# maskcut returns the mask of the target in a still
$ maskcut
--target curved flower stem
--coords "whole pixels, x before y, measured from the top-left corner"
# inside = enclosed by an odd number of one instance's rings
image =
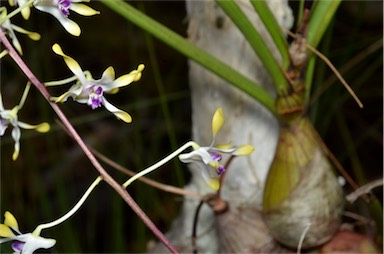
[[[111,177],[101,165],[89,149],[72,125],[56,103],[49,100],[51,96],[45,86],[40,82],[21,58],[8,40],[3,31],[0,30],[0,41],[8,50],[9,54],[31,82],[45,98],[78,144],[93,165],[100,174],[104,181],[108,183],[123,199],[164,245],[173,253],[178,253],[178,252],[161,231],[156,226],[139,206],[125,189]]]
[[[166,157],[160,161],[149,167],[144,170],[143,170],[127,180],[123,185],[124,189],[134,181],[141,177],[149,173],[163,165],[175,157],[183,151],[189,147],[197,146],[196,145],[196,143],[192,141],[189,141],[181,147]]]
[[[50,228],[55,226],[65,221],[75,213],[82,205],[86,200],[95,187],[102,181],[102,177],[98,176],[85,193],[75,206],[68,212],[65,215],[58,219],[49,223],[42,224],[36,227],[32,234],[36,235],[40,235],[42,229]]]

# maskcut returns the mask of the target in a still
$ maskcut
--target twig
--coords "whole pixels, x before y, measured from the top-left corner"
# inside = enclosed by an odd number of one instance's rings
[[[351,193],[346,196],[346,200],[350,202],[351,203],[355,202],[359,197],[367,194],[373,189],[375,188],[383,185],[383,178],[379,179],[378,179],[364,185],[355,190],[355,191]]]
[[[190,191],[186,190],[170,185],[160,183],[156,181],[150,179],[144,176],[143,176],[138,179],[138,180],[143,182],[158,189],[171,193],[184,196],[187,196],[200,200],[204,197],[203,196],[195,192]],[[91,147],[90,146],[91,151],[102,161],[119,171],[129,176],[133,176],[137,173],[124,167],[113,161],[107,157]]]
[[[31,82],[35,86],[48,102],[68,130],[71,134],[73,138],[81,148],[92,164],[100,174],[105,182],[106,182],[115,190],[156,236],[172,253],[178,253],[178,252],[165,236],[148,217],[124,188],[111,177],[100,164],[79,135],[60,108],[53,102],[49,100],[51,96],[46,88],[37,78],[21,58],[11,44],[2,30],[0,28],[0,40],[7,49],[9,54]]]

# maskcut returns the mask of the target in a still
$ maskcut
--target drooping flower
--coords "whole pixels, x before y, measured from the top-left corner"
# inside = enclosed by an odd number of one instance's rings
[[[90,2],[90,0],[36,0],[33,4],[35,8],[39,10],[50,14],[54,16],[66,30],[66,31],[75,36],[79,36],[81,32],[79,25],[75,22],[68,18],[71,10],[81,15],[86,16],[91,16],[101,13],[97,11],[86,5],[80,2]]]
[[[4,224],[0,224],[0,237],[2,237],[0,240],[0,244],[11,241],[13,241],[11,246],[15,253],[19,253],[28,254],[32,253],[36,250],[41,248],[46,249],[53,247],[57,241],[55,239],[43,238],[39,234],[35,233],[30,233],[22,234],[19,230],[18,224],[16,219],[10,212],[6,211],[4,217],[5,217]]]
[[[11,23],[10,19],[6,19],[7,15],[7,10],[5,7],[1,7],[0,10],[0,20],[4,19],[3,23],[0,24],[1,29],[3,29],[10,38],[12,42],[13,45],[19,53],[21,56],[22,54],[22,48],[19,41],[16,36],[15,31],[25,34],[31,39],[36,41],[40,39],[41,36],[37,33],[28,31],[22,28]]]
[[[114,94],[122,87],[126,86],[135,81],[138,81],[141,77],[144,65],[140,64],[137,69],[116,79],[115,78],[115,73],[113,67],[108,67],[104,72],[100,80],[94,80],[89,72],[83,72],[79,64],[72,58],[64,54],[61,48],[57,43],[52,48],[55,53],[63,57],[68,67],[75,75],[74,77],[60,81],[48,82],[44,84],[47,86],[51,86],[67,84],[70,82],[76,81],[76,83],[65,93],[58,97],[52,97],[51,99],[56,102],[65,102],[70,97],[77,102],[89,105],[93,109],[103,106],[118,118],[128,123],[132,122],[132,119],[130,115],[124,111],[117,108],[108,102],[104,96],[105,93]]]
[[[34,129],[39,132],[48,132],[50,128],[49,124],[45,122],[37,125],[32,125],[19,121],[18,120],[18,115],[17,115],[19,111],[22,107],[26,99],[30,86],[29,82],[25,89],[19,105],[15,106],[13,109],[9,110],[4,109],[1,93],[0,94],[0,136],[3,136],[5,132],[9,125],[13,127],[11,135],[15,142],[14,147],[14,152],[12,156],[13,160],[16,160],[18,157],[20,149],[20,143],[19,141],[21,136],[21,132],[20,128],[27,129]]]
[[[253,146],[249,145],[234,146],[228,145],[214,146],[215,144],[216,135],[220,130],[224,123],[224,118],[222,108],[218,108],[215,113],[212,120],[212,129],[213,139],[211,145],[207,147],[202,147],[195,143],[192,145],[193,151],[185,154],[180,154],[179,157],[180,160],[185,163],[194,163],[198,165],[201,169],[203,178],[212,189],[216,190],[220,188],[219,177],[220,175],[225,172],[224,166],[220,164],[222,158],[222,154],[228,154],[236,156],[245,156],[251,154],[254,150]]]

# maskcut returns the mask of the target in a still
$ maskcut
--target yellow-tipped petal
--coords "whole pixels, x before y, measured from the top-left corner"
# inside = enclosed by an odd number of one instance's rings
[[[44,133],[49,131],[50,129],[50,125],[48,123],[44,122],[45,123],[42,123],[36,126],[36,131],[41,132],[39,133]]]
[[[14,234],[11,229],[7,226],[3,224],[0,224],[0,237],[13,237],[14,235]]]
[[[132,121],[132,117],[126,112],[117,108],[111,104],[105,99],[104,98],[104,103],[103,103],[106,109],[112,113],[119,119],[127,123],[131,123]]]
[[[216,191],[219,190],[220,186],[220,182],[218,178],[211,178],[213,179],[209,179],[209,181],[207,183],[210,188]]]
[[[19,149],[14,149],[14,151],[12,155],[13,162],[14,161],[16,161],[19,155]]]
[[[72,3],[70,7],[71,10],[81,15],[86,16],[90,16],[98,14],[100,14],[100,12],[95,10],[88,6],[80,3]]]
[[[10,227],[10,228],[18,230],[19,229],[17,221],[13,215],[8,211],[6,211],[4,215],[5,219],[4,224]]]
[[[214,137],[222,127],[224,123],[224,118],[221,106],[220,108],[217,109],[213,117],[212,122],[212,131]]]
[[[249,155],[254,151],[254,147],[250,145],[242,145],[238,147],[233,154],[237,156],[244,156]]]
[[[60,47],[57,43],[52,46],[52,50],[58,55],[62,56],[69,69],[80,79],[81,79],[80,82],[85,82],[85,77],[83,72],[79,64],[72,58],[68,56],[63,52],[61,47]]]
[[[103,77],[106,76],[112,80],[116,79],[115,78],[115,71],[113,67],[111,66],[109,67],[104,71],[102,75]]]

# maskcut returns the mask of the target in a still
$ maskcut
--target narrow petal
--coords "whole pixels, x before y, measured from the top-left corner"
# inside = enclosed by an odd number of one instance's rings
[[[128,113],[117,108],[111,104],[104,98],[103,101],[103,103],[106,109],[112,113],[119,119],[127,123],[131,123],[132,122],[132,118]]]
[[[11,229],[6,225],[2,224],[0,224],[0,237],[4,237],[8,238],[13,237],[15,236]]]
[[[36,33],[37,32],[32,32],[15,25],[12,26],[14,30],[20,33],[26,34],[30,39],[35,40],[35,41],[40,40],[41,37],[40,34]]]
[[[222,127],[224,123],[224,118],[221,106],[220,108],[218,108],[214,114],[212,121],[212,131],[214,138],[218,132],[219,132]]]
[[[6,211],[4,215],[5,219],[4,224],[17,231],[19,230],[18,224],[17,221],[13,215],[8,211]]]
[[[212,178],[208,180],[207,183],[210,188],[216,191],[219,190],[220,186],[220,183],[219,178]]]
[[[14,151],[12,157],[13,160],[15,161],[18,157],[20,149],[20,145],[19,140],[20,140],[21,132],[19,128],[20,127],[15,126],[14,127],[11,134],[15,142],[14,147]]]
[[[39,10],[50,14],[54,16],[60,23],[64,28],[66,31],[75,36],[79,36],[81,34],[81,30],[79,26],[73,21],[64,16],[61,11],[56,7],[58,6],[45,5],[43,5],[49,1],[39,1],[37,5],[35,5],[35,8]]]
[[[86,83],[86,79],[84,74],[79,64],[72,58],[64,54],[64,53],[61,48],[58,44],[54,44],[52,47],[53,51],[64,58],[64,60],[69,68],[78,78],[83,85],[87,84]]]
[[[98,14],[100,14],[100,12],[95,10],[88,6],[80,3],[72,3],[69,9],[81,15],[86,16],[90,16]]]
[[[233,155],[240,156],[245,156],[249,155],[254,151],[254,147],[250,145],[242,145],[238,147],[237,148],[233,153]]]
[[[106,83],[113,82],[113,81],[115,78],[115,71],[113,67],[111,66],[109,67],[103,72],[101,80],[102,81]]]
[[[40,124],[36,125],[33,125],[22,122],[19,121],[18,124],[19,127],[26,129],[34,129],[39,132],[44,133],[49,131],[50,129],[50,125],[48,123],[44,122]]]
[[[121,87],[126,86],[135,81],[137,81],[141,78],[142,74],[142,72],[144,69],[144,65],[142,64],[140,64],[137,69],[132,71],[128,74],[122,76],[118,78],[112,83],[109,85],[104,86],[104,89],[107,91],[112,90],[112,89]]]

